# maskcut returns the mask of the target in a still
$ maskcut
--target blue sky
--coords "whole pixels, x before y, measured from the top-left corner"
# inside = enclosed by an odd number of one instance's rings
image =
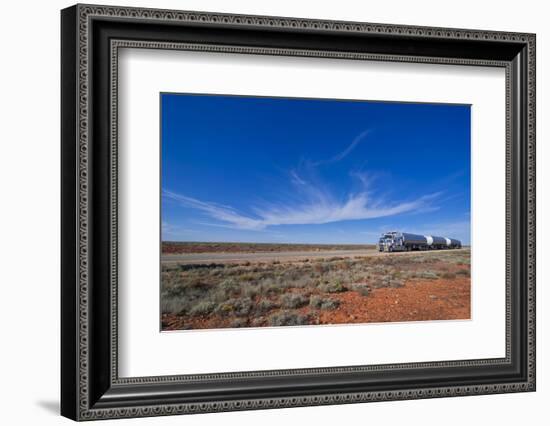
[[[161,94],[162,206],[162,240],[167,241],[212,241],[302,243],[373,243],[383,231],[395,230],[459,238],[465,245],[470,243],[470,105],[458,105],[205,95]]]

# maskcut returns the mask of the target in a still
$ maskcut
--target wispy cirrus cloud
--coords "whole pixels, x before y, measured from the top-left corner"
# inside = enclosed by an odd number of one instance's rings
[[[291,175],[291,182],[296,188],[296,192],[289,199],[257,206],[250,206],[251,213],[245,214],[230,206],[197,199],[168,190],[163,190],[163,196],[167,199],[174,200],[184,207],[200,211],[210,218],[215,220],[214,226],[224,226],[246,230],[263,230],[268,227],[284,225],[297,225],[324,224],[344,221],[369,219],[385,217],[426,209],[434,209],[433,202],[442,194],[438,192],[425,195],[412,200],[397,202],[391,202],[371,196],[366,188],[362,191],[348,194],[344,199],[336,197],[325,188],[314,185],[293,171]]]
[[[330,158],[325,160],[321,160],[310,163],[314,166],[316,166],[338,162],[342,160],[347,157],[366,136],[370,133],[370,129],[367,129],[354,138],[354,140],[342,151]]]
[[[163,198],[179,203],[182,207],[190,208],[203,213],[210,221],[200,222],[204,225],[244,230],[264,231],[266,228],[284,225],[315,225],[339,222],[387,217],[406,213],[434,211],[440,208],[433,203],[441,196],[442,192],[433,192],[410,200],[389,201],[384,197],[374,197],[372,187],[376,177],[361,171],[350,172],[349,176],[357,181],[360,187],[358,191],[335,195],[329,188],[318,179],[317,166],[338,162],[347,157],[371,131],[365,130],[357,136],[345,149],[329,159],[317,161],[302,159],[297,169],[293,169],[288,172],[288,181],[282,181],[280,187],[291,187],[292,191],[286,192],[275,202],[248,205],[246,214],[235,207],[195,198],[163,188]]]
[[[203,201],[167,190],[163,190],[163,196],[169,199],[175,200],[185,207],[189,207],[206,213],[208,216],[225,224],[229,224],[236,228],[243,229],[261,229],[266,227],[262,225],[260,220],[248,217],[239,213],[231,207],[212,202],[207,202]]]
[[[183,227],[162,221],[161,226],[161,231],[164,233],[170,234],[187,233],[192,233],[197,232],[197,230],[187,227]]]

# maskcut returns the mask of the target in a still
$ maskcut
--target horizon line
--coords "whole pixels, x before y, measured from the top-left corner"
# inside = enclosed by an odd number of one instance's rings
[[[244,241],[210,241],[188,240],[161,240],[161,243],[197,243],[220,244],[254,244],[277,245],[291,245],[295,244],[314,245],[368,245],[377,244],[372,242],[358,243],[322,243],[300,242],[266,242]],[[463,247],[470,247],[471,244],[462,244]]]

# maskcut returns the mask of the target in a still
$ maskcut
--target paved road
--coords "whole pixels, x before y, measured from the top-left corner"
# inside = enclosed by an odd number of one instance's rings
[[[178,263],[182,264],[201,263],[221,263],[253,262],[294,261],[315,258],[346,257],[350,258],[366,256],[390,256],[416,254],[422,253],[424,254],[437,253],[437,251],[422,252],[382,253],[375,249],[365,249],[361,250],[342,250],[320,251],[297,251],[275,252],[237,253],[197,253],[181,254],[163,255],[161,259],[163,263]]]

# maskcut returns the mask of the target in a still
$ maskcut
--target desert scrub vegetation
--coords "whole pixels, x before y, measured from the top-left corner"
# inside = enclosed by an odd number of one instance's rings
[[[371,289],[368,285],[360,283],[357,283],[352,285],[352,290],[357,292],[358,293],[363,296],[367,296],[370,294],[371,290]]]
[[[230,327],[232,328],[236,328],[247,327],[249,322],[248,321],[247,319],[243,318],[236,318],[230,322]]]
[[[308,304],[309,300],[307,297],[300,294],[292,293],[284,294],[281,298],[282,306],[285,308],[299,308]]]
[[[336,309],[341,303],[336,299],[326,298],[316,295],[311,296],[309,301],[309,305],[315,309],[328,310]]]
[[[318,286],[319,290],[323,292],[330,293],[339,293],[347,291],[348,289],[342,282],[341,280],[337,280],[333,281],[329,281],[321,283]]]
[[[423,279],[435,279],[439,278],[438,274],[436,272],[429,270],[425,271],[423,271],[419,273],[416,274],[416,277]]]
[[[216,313],[223,315],[228,315],[230,314],[238,316],[247,316],[251,312],[252,308],[252,300],[249,298],[232,298],[217,305],[216,309]]]
[[[189,314],[194,316],[197,315],[207,315],[211,313],[217,308],[217,304],[213,302],[207,301],[200,301],[192,306],[189,310]]]
[[[315,324],[319,319],[318,315],[326,315],[341,308],[346,300],[371,297],[380,288],[398,289],[404,286],[431,280],[449,281],[471,277],[469,252],[443,252],[414,253],[399,255],[368,256],[356,258],[313,258],[292,262],[269,261],[265,262],[190,264],[163,263],[161,271],[161,314],[182,317],[186,327],[194,328],[245,327],[250,326]]]
[[[257,311],[261,314],[266,313],[270,311],[278,308],[282,305],[279,305],[281,304],[268,299],[264,299],[259,301],[256,307]]]
[[[316,318],[315,316],[310,314],[305,315],[294,311],[286,310],[281,311],[273,314],[269,317],[268,321],[270,326],[285,326],[306,325],[311,324]]]
[[[371,284],[373,288],[377,289],[380,288],[399,288],[404,286],[404,281],[399,279],[394,279],[389,276],[385,276],[375,280],[373,280]]]

